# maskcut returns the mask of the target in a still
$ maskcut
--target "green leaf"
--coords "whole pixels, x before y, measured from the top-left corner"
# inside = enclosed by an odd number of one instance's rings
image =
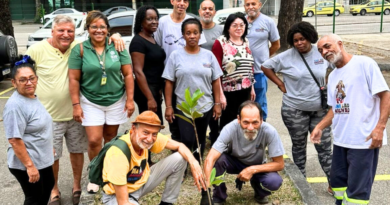
[[[193,115],[193,119],[194,119],[198,118],[203,117],[203,113],[197,112],[199,111],[194,111],[192,117]]]
[[[224,180],[216,180],[212,182],[211,185],[215,185],[218,186],[222,183],[224,183]]]
[[[191,116],[189,109],[186,108],[187,105],[183,102],[182,101],[182,105],[179,104],[176,105],[177,109],[178,109],[184,113],[190,115]],[[184,103],[186,105],[183,106]]]
[[[188,104],[187,103],[183,101],[181,105],[186,111],[185,113],[183,110],[183,114],[188,118],[192,119],[192,113],[191,109],[190,109]],[[178,103],[177,108],[179,105]]]
[[[205,107],[211,103],[212,102],[209,102],[207,103],[198,109],[195,109],[195,111],[201,110]]]
[[[200,91],[202,90],[198,89],[193,93],[192,98],[192,103],[197,102],[204,94],[205,93]]]
[[[236,70],[237,68],[237,67],[241,65],[242,64],[238,61],[236,60],[231,61],[236,64]]]
[[[192,103],[191,96],[189,88],[188,87],[185,91],[185,101],[189,106],[190,109],[193,108]]]
[[[237,52],[234,56],[234,57],[238,56],[236,57],[242,57],[242,56],[237,50]]]
[[[186,117],[182,115],[178,114],[175,114],[175,116],[179,117],[184,120],[190,123],[191,125],[192,123],[192,121]]]
[[[213,168],[210,175],[210,178],[209,182],[211,183],[215,182],[214,181],[216,173],[216,169],[214,168]]]

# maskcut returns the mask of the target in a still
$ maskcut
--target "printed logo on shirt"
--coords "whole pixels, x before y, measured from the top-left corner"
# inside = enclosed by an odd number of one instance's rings
[[[165,44],[171,45],[178,44],[178,45],[183,47],[186,45],[183,43],[183,39],[184,39],[182,35],[180,38],[178,38],[172,34],[167,34],[169,35],[165,36],[164,41]]]
[[[318,60],[314,60],[314,64],[316,65],[325,63],[324,62],[324,59],[316,59]]]
[[[345,89],[345,85],[344,85],[342,80],[340,80],[335,89],[336,89],[336,99],[335,114],[349,114],[350,110],[349,110],[350,108],[349,103],[345,103],[344,100],[346,98]]]
[[[127,182],[133,184],[142,178],[142,176],[144,173],[144,172],[146,165],[146,159],[143,159],[141,162],[141,166],[135,166],[131,169],[127,175]]]
[[[119,61],[119,58],[115,51],[110,51],[112,61],[115,62]]]
[[[263,28],[256,28],[255,31],[258,32],[264,32],[266,30]]]
[[[207,68],[211,68],[211,63],[203,63],[203,67]]]

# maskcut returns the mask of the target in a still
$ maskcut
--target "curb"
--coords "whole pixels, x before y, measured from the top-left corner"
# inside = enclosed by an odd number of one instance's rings
[[[320,205],[321,203],[315,192],[313,190],[307,181],[298,168],[291,159],[287,158],[283,160],[285,164],[284,171],[284,172],[290,179],[291,180],[298,191],[301,197],[304,204],[307,205]]]

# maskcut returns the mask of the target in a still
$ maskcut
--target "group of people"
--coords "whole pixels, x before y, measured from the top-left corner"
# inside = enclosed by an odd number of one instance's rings
[[[276,173],[284,168],[284,149],[276,129],[266,121],[268,115],[266,95],[268,77],[283,93],[281,115],[291,137],[294,162],[305,177],[307,139],[309,132],[318,154],[318,158],[329,183],[328,192],[336,197],[336,204],[356,204],[368,202],[378,160],[379,148],[387,142],[385,126],[389,115],[390,92],[377,64],[370,58],[348,54],[344,49],[342,40],[335,34],[323,36],[318,42],[318,34],[310,23],[300,22],[290,28],[286,39],[292,48],[270,58],[280,47],[279,35],[274,21],[260,12],[261,2],[257,0],[244,0],[246,15],[238,13],[229,15],[223,27],[214,23],[215,5],[211,0],[202,1],[199,10],[200,20],[186,15],[189,0],[171,0],[173,13],[160,18],[158,11],[154,6],[142,6],[137,11],[134,27],[135,35],[127,52],[119,33],[108,36],[109,24],[106,16],[97,10],[89,12],[85,23],[90,38],[82,43],[74,41],[74,22],[71,17],[60,15],[53,20],[52,37],[30,47],[23,58],[16,62],[12,72],[12,83],[16,90],[6,105],[3,113],[5,132],[10,145],[7,155],[9,169],[19,182],[25,195],[25,204],[61,204],[61,193],[58,188],[59,159],[62,155],[63,141],[65,137],[73,171],[72,204],[79,204],[81,192],[81,178],[85,151],[91,161],[100,152],[103,143],[107,143],[117,135],[119,125],[127,121],[134,111],[136,102],[140,113],[132,124],[130,131],[118,139],[127,142],[131,155],[131,160],[117,147],[112,147],[107,151],[103,167],[103,204],[138,204],[139,198],[148,193],[166,179],[160,205],[176,203],[183,178],[189,166],[198,190],[202,192],[201,204],[208,204],[209,196],[215,204],[224,204],[227,199],[226,183],[214,187],[212,196],[207,195],[211,170],[215,168],[217,177],[226,173],[237,174],[237,185],[250,180],[256,202],[263,204],[268,202],[267,196],[282,186],[282,178]],[[174,116],[183,112],[176,107],[186,100],[185,91],[188,87],[191,93],[198,89],[204,93],[195,108],[204,115],[195,120],[196,128],[186,121]],[[212,145],[202,171],[199,154],[203,156],[208,126]],[[151,152],[158,153],[166,148],[176,152],[156,163],[151,162]],[[163,116],[169,123],[171,139],[157,134],[163,127]],[[90,182],[87,187],[88,192],[95,193],[100,187]],[[197,154],[196,131],[199,137],[200,149]],[[333,130],[333,154],[331,130],[330,124]],[[165,112],[161,109],[164,97]],[[283,75],[282,81],[275,73]],[[270,161],[266,157],[267,148]]]

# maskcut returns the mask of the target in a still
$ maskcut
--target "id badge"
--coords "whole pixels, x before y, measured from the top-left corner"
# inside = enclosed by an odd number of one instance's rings
[[[101,86],[105,85],[107,81],[107,75],[104,73],[102,76],[101,82]]]

